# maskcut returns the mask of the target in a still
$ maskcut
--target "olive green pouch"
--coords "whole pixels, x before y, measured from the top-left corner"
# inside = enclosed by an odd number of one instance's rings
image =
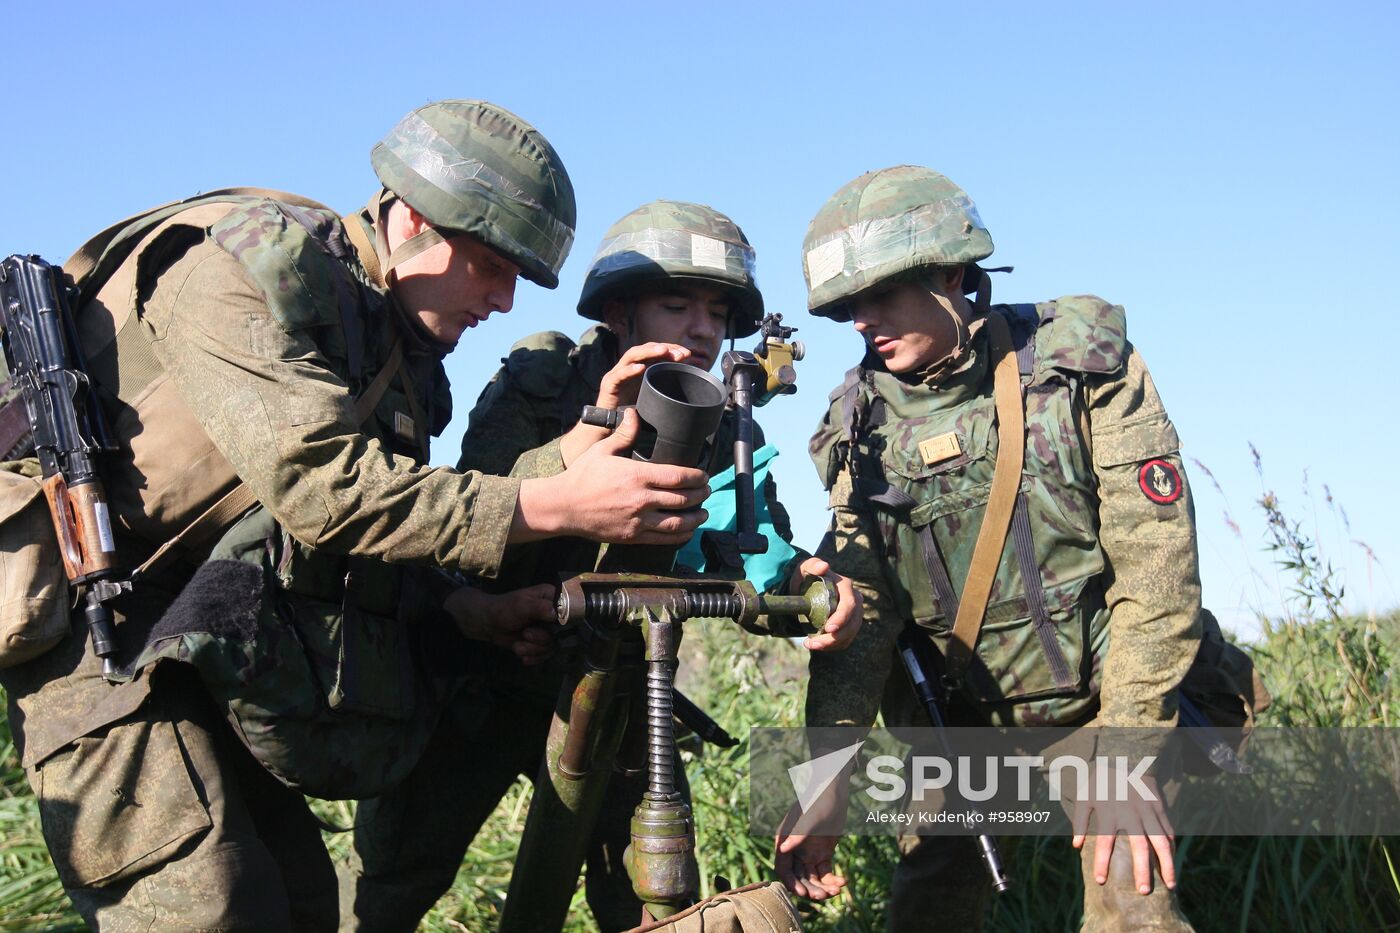
[[[32,458],[0,464],[0,669],[22,663],[54,647],[69,631],[70,590],[40,480],[38,460]]]

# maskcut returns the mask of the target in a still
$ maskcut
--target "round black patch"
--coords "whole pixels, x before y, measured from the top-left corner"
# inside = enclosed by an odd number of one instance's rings
[[[1141,465],[1139,472],[1139,482],[1140,488],[1147,498],[1156,503],[1165,505],[1175,503],[1182,495],[1182,482],[1179,472],[1171,463],[1163,459],[1152,459]]]

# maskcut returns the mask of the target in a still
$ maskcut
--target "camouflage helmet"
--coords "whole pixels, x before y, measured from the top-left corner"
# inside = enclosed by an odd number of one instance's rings
[[[927,168],[904,165],[864,174],[839,189],[813,218],[803,239],[804,273],[808,288],[808,306],[811,313],[840,321],[851,319],[846,302],[864,289],[909,270],[935,266],[959,266],[977,262],[993,253],[993,242],[970,197],[946,177]]]
[[[581,315],[600,322],[605,301],[644,288],[649,283],[679,279],[692,280],[720,286],[731,295],[733,303],[727,337],[746,337],[757,331],[763,316],[763,300],[755,279],[755,253],[741,229],[729,217],[705,205],[657,199],[627,214],[607,230],[587,274],[577,308]]]
[[[384,187],[422,214],[438,232],[472,234],[519,265],[525,277],[549,289],[558,286],[558,274],[571,248],[576,222],[575,196],[568,174],[553,147],[535,128],[508,111],[480,100],[446,100],[426,105],[406,115],[371,151],[371,162]],[[441,240],[441,233],[418,246],[420,250]]]

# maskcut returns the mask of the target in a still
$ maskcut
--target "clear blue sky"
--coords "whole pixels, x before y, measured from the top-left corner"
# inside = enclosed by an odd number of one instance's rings
[[[349,211],[374,190],[367,150],[406,110],[435,98],[487,97],[536,124],[559,149],[578,189],[580,222],[575,250],[554,293],[521,283],[514,312],[470,333],[449,364],[462,417],[512,341],[538,329],[582,330],[572,307],[595,244],[614,218],[657,196],[709,203],[737,219],[755,245],[767,304],[801,326],[810,354],[799,370],[800,393],[759,413],[769,435],[785,452],[775,468],[802,543],[812,546],[825,527],[824,502],[804,448],[830,389],[861,353],[851,329],[805,316],[799,245],[807,222],[833,190],[862,172],[904,162],[934,166],[970,191],[1014,275],[996,277],[997,299],[1025,302],[1090,291],[1127,306],[1130,334],[1150,365],[1190,456],[1209,465],[1230,498],[1225,502],[1195,469],[1207,604],[1234,621],[1278,606],[1280,585],[1265,553],[1249,441],[1263,453],[1268,482],[1347,571],[1354,609],[1400,602],[1400,447],[1395,438],[1395,300],[1387,296],[1399,246],[1397,8],[1391,3],[983,3],[855,4],[121,3],[7,5],[3,155],[8,207],[0,250],[63,257],[96,229],[148,205],[231,183],[292,189]],[[454,461],[462,420],[433,449],[437,462]],[[1321,500],[1323,482],[1350,516],[1349,531]],[[1366,560],[1352,539],[1367,541],[1380,561],[1368,588]],[[1301,497],[1305,470],[1313,483],[1315,509]],[[1221,516],[1227,506],[1243,531],[1237,539]]]

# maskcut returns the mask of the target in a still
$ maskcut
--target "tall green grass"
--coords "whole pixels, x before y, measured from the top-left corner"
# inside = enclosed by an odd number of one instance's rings
[[[1342,581],[1301,524],[1290,519],[1267,489],[1257,502],[1268,522],[1268,550],[1288,580],[1287,609],[1280,617],[1261,619],[1261,636],[1251,649],[1275,701],[1260,724],[1296,726],[1395,726],[1400,723],[1400,612],[1378,617],[1345,614]],[[1287,929],[1313,931],[1400,930],[1400,840],[1383,838],[1203,837],[1180,840],[1182,908],[1202,933]],[[800,725],[805,683],[805,652],[784,641],[748,637],[730,626],[709,623],[690,626],[683,647],[682,687],[738,738],[752,725]],[[0,720],[0,930],[72,930],[82,926],[68,905],[44,848],[35,806],[5,723]],[[737,885],[772,877],[771,839],[748,835],[748,743],[726,750],[687,744],[684,753],[694,794],[701,873],[707,892],[718,875]],[[496,926],[530,798],[530,784],[522,779],[506,796],[468,854],[453,886],[422,923],[430,931],[486,931]],[[1081,913],[1078,855],[1064,838],[1026,837],[1008,849],[1008,866],[1015,886],[992,905],[988,926],[996,931],[1076,930]],[[807,930],[846,933],[881,930],[897,847],[891,837],[852,837],[841,843],[836,866],[851,882],[841,897],[821,905],[801,904]],[[330,825],[351,826],[354,804],[313,802]],[[566,930],[593,929],[579,891]],[[327,846],[338,861],[348,854],[349,833],[327,833]]]
[[[1379,838],[1205,837],[1181,839],[1183,908],[1200,931],[1400,929],[1400,840]],[[1394,725],[1400,712],[1394,633],[1400,630],[1400,613],[1371,620],[1344,616],[1282,622],[1267,629],[1254,653],[1276,701],[1262,721],[1271,725]],[[804,686],[802,650],[780,641],[756,639],[714,624],[690,631],[685,646],[687,691],[738,737],[746,736],[748,726],[799,724]],[[0,725],[0,931],[81,929],[67,903],[42,843],[35,805],[5,726]],[[771,878],[771,840],[747,833],[748,745],[729,750],[688,745],[684,755],[695,796],[701,871],[707,885],[717,874],[736,884]],[[529,783],[522,780],[506,796],[467,857],[451,889],[424,921],[423,930],[477,931],[493,929],[507,888],[516,844],[528,809]],[[988,926],[1000,931],[1076,929],[1080,915],[1078,857],[1065,839],[1029,837],[1010,849],[1008,867],[1016,884],[993,904]],[[849,932],[880,930],[896,849],[892,838],[855,836],[841,843],[837,866],[851,881],[846,893],[832,903],[802,906],[808,930]],[[315,803],[329,824],[348,827],[353,821],[353,803]],[[593,929],[580,894],[567,930]],[[343,860],[349,845],[349,833],[326,835],[332,855]]]

